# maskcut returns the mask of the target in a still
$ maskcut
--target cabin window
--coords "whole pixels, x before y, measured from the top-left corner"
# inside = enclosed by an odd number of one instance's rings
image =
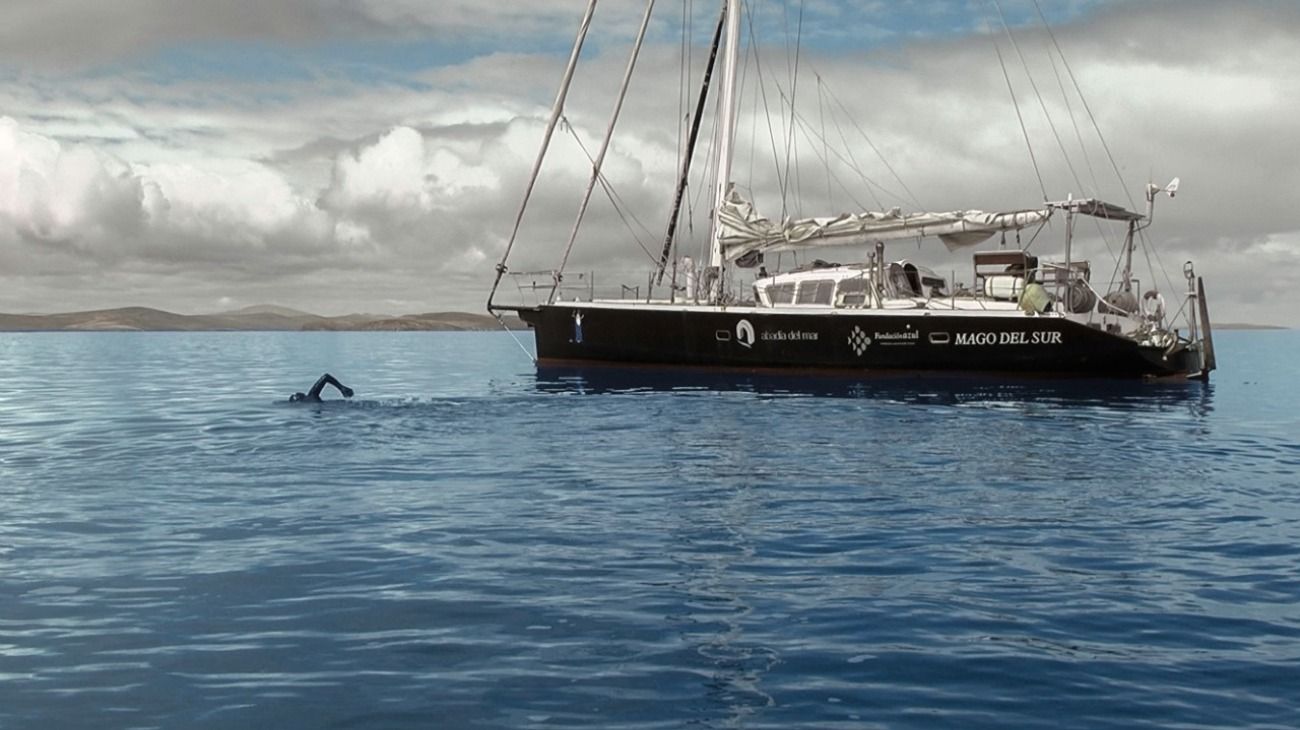
[[[799,284],[795,304],[814,304],[827,305],[831,303],[835,285],[835,281],[831,279],[824,279],[820,280],[805,280]]]
[[[794,298],[795,288],[795,284],[791,282],[769,285],[766,289],[767,295],[772,305],[774,306],[793,303]]]
[[[868,283],[866,277],[859,277],[839,281],[835,304],[840,307],[860,307],[865,305],[868,289]]]

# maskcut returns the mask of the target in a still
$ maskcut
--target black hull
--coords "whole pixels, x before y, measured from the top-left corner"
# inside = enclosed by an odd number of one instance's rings
[[[1176,378],[1199,372],[1199,353],[1184,349],[1169,354],[1061,317],[1001,313],[867,310],[799,313],[773,312],[750,308],[618,307],[573,303],[521,309],[518,314],[535,330],[539,364],[594,364],[660,366],[792,373],[802,371],[865,375],[917,372],[1004,373],[1025,376],[1070,376],[1132,378]]]

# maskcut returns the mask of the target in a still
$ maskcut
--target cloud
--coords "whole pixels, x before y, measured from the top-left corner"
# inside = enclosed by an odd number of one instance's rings
[[[410,127],[400,127],[391,131],[374,144],[355,153],[341,155],[336,163],[334,184],[325,196],[333,208],[348,210],[375,207],[388,211],[431,211],[439,207],[445,208],[457,197],[479,191],[495,191],[500,189],[500,177],[490,168],[467,158],[471,146],[444,141],[438,146],[428,147],[420,133]]]
[[[240,254],[274,248],[279,254],[312,252],[328,246],[332,223],[326,213],[297,193],[280,174],[254,161],[210,159],[199,162],[135,165],[82,144],[69,145],[24,130],[10,117],[0,120],[0,192],[0,224],[9,229],[11,243],[66,252],[95,261],[100,267],[129,267],[134,263],[189,265],[199,263],[244,270]],[[21,274],[25,268],[20,258],[14,268]]]
[[[123,295],[181,310],[223,297],[247,305],[270,299],[323,310],[382,309],[388,300],[441,308],[477,307],[512,227],[579,9],[567,1],[495,4],[390,0],[353,3],[287,0],[258,4],[179,4],[163,0],[128,0],[108,11],[61,0],[17,3],[0,36],[17,57],[84,68],[75,72],[25,70],[0,80],[0,191],[0,309],[62,308],[73,298],[93,306]],[[1192,257],[1227,310],[1260,314],[1248,261],[1286,267],[1300,243],[1290,201],[1300,179],[1290,122],[1300,110],[1300,11],[1288,4],[1180,2],[1095,7],[1055,30],[1124,179],[1118,180],[1079,99],[1061,94],[1073,84],[1045,53],[1052,41],[1041,29],[1016,32],[1057,130],[1050,129],[1013,49],[997,34],[1050,198],[1093,193],[1125,203],[1148,181],[1184,180],[1178,199],[1160,201],[1152,240],[1167,246],[1166,264]],[[801,48],[797,130],[789,130],[789,72],[780,35],[747,58],[736,181],[756,195],[764,213],[819,215],[862,206],[939,209],[1019,207],[1042,198],[989,36],[937,32],[930,25],[888,45],[847,46],[842,27],[863,11],[836,2],[808,17],[840,17],[840,27],[809,27],[810,36],[838,39]],[[642,282],[661,243],[693,88],[681,92],[677,40],[662,33],[644,52],[604,173],[618,201],[598,187],[571,262],[574,271],[608,270],[632,283]],[[589,51],[524,224],[512,269],[548,268],[556,263],[570,232],[625,62],[626,49],[607,36]],[[251,38],[273,45],[289,58],[351,33],[378,40],[411,37],[469,51],[453,59],[402,66],[377,81],[309,64],[309,73],[195,79],[144,67],[95,66],[105,59],[198,40]],[[689,193],[684,240],[697,245],[708,228],[709,165],[699,162]],[[621,42],[640,7],[601,5]],[[701,77],[704,54],[696,47],[686,80],[691,88]],[[1298,288],[1281,287],[1269,295],[1296,311]],[[1107,244],[1090,231],[1081,250],[1101,258]],[[699,36],[712,30],[712,9],[698,23]],[[954,259],[935,268],[965,270],[969,261]],[[1068,170],[1055,138],[1059,135],[1076,171]],[[760,70],[766,85],[767,100],[754,93]],[[863,132],[894,168],[884,167]]]
[[[509,232],[509,224],[544,122],[535,114],[497,121],[503,113],[486,114],[472,105],[461,114],[439,112],[447,125],[397,126],[371,138],[306,145],[301,152],[262,160],[232,158],[213,153],[153,151],[149,162],[132,162],[85,142],[69,143],[27,129],[9,117],[0,122],[0,202],[0,261],[8,278],[18,277],[21,285],[7,288],[17,302],[41,298],[68,301],[45,287],[62,270],[71,297],[134,291],[149,298],[147,283],[179,300],[224,280],[235,288],[265,289],[259,282],[277,282],[290,289],[327,281],[338,296],[329,305],[396,293],[381,283],[385,276],[401,278],[407,291],[427,291],[433,280],[443,308],[477,299]],[[577,190],[590,172],[587,158],[572,144],[558,144],[546,188],[535,197],[540,206],[530,217],[533,234],[546,238],[552,252],[568,232]],[[645,178],[637,161],[615,151],[610,158],[609,175],[621,185]],[[327,170],[321,182],[304,173],[301,156]],[[98,281],[71,283],[93,270]],[[216,140],[212,149],[225,149],[227,142]],[[31,308],[0,302],[9,309]],[[406,292],[397,301],[412,301]]]
[[[86,146],[65,147],[54,140],[23,131],[14,120],[0,116],[0,219],[8,222],[16,234],[25,240],[48,244],[73,243],[87,233],[98,236],[130,235],[139,227],[141,216],[140,203],[144,193],[140,182],[123,162]]]
[[[492,43],[503,37],[518,43],[537,38],[550,44],[556,35],[571,37],[576,9],[570,0],[534,0],[494,3],[489,13],[478,0],[228,0],[224,2],[177,2],[173,0],[117,0],[111,3],[87,3],[80,0],[9,0],[5,7],[5,22],[0,28],[0,42],[9,57],[48,67],[73,68],[145,57],[161,49],[225,42],[297,45],[299,49],[319,42],[417,41],[428,39],[457,42]],[[625,34],[639,14],[637,7],[611,4],[600,12]]]

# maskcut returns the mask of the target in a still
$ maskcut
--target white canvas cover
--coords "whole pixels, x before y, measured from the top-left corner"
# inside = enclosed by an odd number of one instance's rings
[[[725,259],[732,260],[751,252],[779,252],[821,247],[869,244],[874,242],[935,236],[940,238],[950,250],[980,243],[1000,231],[1017,230],[1045,222],[1051,215],[1051,208],[995,213],[971,211],[902,214],[898,208],[885,212],[846,213],[835,217],[809,218],[777,222],[759,215],[752,204],[733,189],[718,212],[719,238]]]

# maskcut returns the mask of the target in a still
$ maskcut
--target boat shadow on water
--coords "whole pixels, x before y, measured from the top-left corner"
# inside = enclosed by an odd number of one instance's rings
[[[1011,378],[1007,376],[936,373],[908,373],[871,375],[849,374],[788,375],[764,372],[662,369],[608,366],[539,366],[536,376],[536,390],[548,394],[725,393],[748,393],[765,397],[805,397],[863,399],[922,405],[954,405],[985,402],[1007,403],[1030,402],[1066,407],[1102,407],[1139,410],[1173,406],[1189,406],[1203,416],[1213,410],[1214,384],[1202,381],[1133,381],[1093,378]]]

